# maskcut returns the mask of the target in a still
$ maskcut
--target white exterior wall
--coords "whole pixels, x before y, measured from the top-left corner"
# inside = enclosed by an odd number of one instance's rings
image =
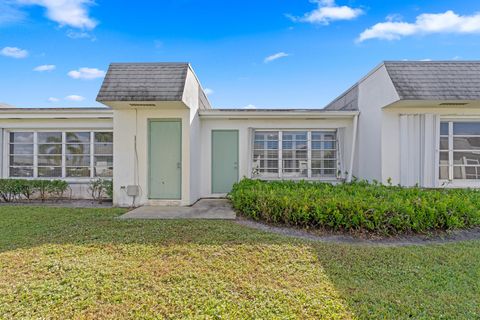
[[[200,134],[200,121],[198,115],[200,87],[197,79],[190,68],[187,74],[182,102],[163,102],[156,107],[146,108],[130,108],[126,102],[119,103],[121,108],[114,110],[114,163],[114,197],[113,202],[115,206],[148,205],[189,205],[195,202],[199,197],[200,159],[199,151],[201,147]],[[148,119],[181,119],[182,125],[182,157],[181,200],[148,200]],[[128,185],[139,185],[141,194],[135,200],[125,192]]]
[[[42,115],[36,117],[34,113],[14,113],[14,115],[6,114],[0,115],[0,137],[2,145],[0,149],[1,166],[0,173],[0,178],[8,178],[8,134],[12,130],[24,130],[28,131],[33,130],[68,131],[83,130],[113,130],[113,122],[110,113],[104,117],[100,114],[96,114],[92,110],[92,113],[85,117],[81,115],[77,115],[72,118],[72,114],[54,114],[46,112]],[[71,189],[71,194],[65,194],[65,196],[70,196],[75,199],[92,199],[88,189],[91,178],[58,178],[68,182]],[[10,118],[15,116],[15,119]]]
[[[130,185],[138,185],[140,188],[140,195],[135,200],[135,205],[154,204],[162,204],[185,205],[189,204],[189,184],[190,158],[189,154],[190,141],[189,122],[190,120],[188,108],[178,109],[173,108],[171,109],[152,109],[114,110],[114,171],[113,175],[114,185],[114,197],[113,201],[114,205],[123,207],[133,205],[133,197],[127,196],[126,187]],[[182,125],[182,189],[181,187],[182,197],[181,201],[161,201],[148,199],[148,119],[181,119]]]
[[[390,104],[398,100],[399,98],[384,66],[382,65],[361,81],[359,85],[359,92],[358,103],[360,113],[358,125],[358,143],[356,148],[357,156],[354,165],[353,175],[358,178],[363,179],[383,181],[382,176],[386,176],[381,171],[389,171],[389,168],[384,167],[382,157],[388,152],[392,137],[384,135],[382,131],[388,121],[382,113],[382,107]]]
[[[431,107],[417,106],[413,103],[408,106],[395,106],[382,109],[384,121],[382,131],[382,136],[388,137],[388,144],[383,145],[382,159],[383,175],[382,179],[384,183],[390,178],[393,184],[400,184],[406,186],[412,186],[417,184],[422,187],[441,187],[438,178],[439,126],[442,120],[469,120],[480,121],[480,105],[473,105],[469,108],[461,107],[440,107],[436,101]],[[454,183],[448,186],[461,186]]]
[[[439,123],[443,119],[473,119],[480,120],[479,103],[470,102],[468,107],[451,107],[439,106],[440,101],[401,101],[383,64],[359,82],[359,112],[358,135],[353,174],[360,179],[377,180],[385,184],[389,182],[395,185],[400,184],[406,186],[439,187],[438,174]],[[448,186],[458,186],[454,182]]]
[[[239,134],[239,179],[246,177],[251,177],[251,160],[252,138],[250,132],[254,129],[326,129],[338,129],[338,137],[340,139],[340,148],[343,166],[342,167],[348,171],[352,141],[353,117],[342,119],[277,119],[273,118],[269,119],[221,119],[205,118],[201,117],[201,140],[202,144],[201,149],[201,176],[200,197],[211,197],[222,196],[219,194],[212,194],[211,189],[211,181],[212,171],[211,165],[212,157],[211,134],[212,130],[228,129],[231,130],[238,130]]]

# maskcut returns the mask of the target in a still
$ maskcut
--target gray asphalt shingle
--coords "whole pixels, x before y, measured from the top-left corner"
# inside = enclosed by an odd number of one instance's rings
[[[183,94],[187,72],[189,67],[188,63],[111,63],[97,97],[97,101],[181,101]]]
[[[476,61],[387,61],[383,63],[401,100],[480,100],[480,62]]]
[[[385,61],[383,64],[401,100],[480,100],[480,61]],[[358,83],[338,97],[325,108],[332,110],[358,110]]]

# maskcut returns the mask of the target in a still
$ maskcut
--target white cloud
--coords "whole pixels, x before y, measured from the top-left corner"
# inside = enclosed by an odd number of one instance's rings
[[[25,14],[17,8],[14,4],[9,1],[0,1],[0,25],[7,25],[12,23],[16,23],[21,21],[25,19]]]
[[[212,95],[214,92],[214,90],[210,88],[205,88],[204,91],[206,95]]]
[[[4,47],[0,52],[0,54],[5,56],[19,59],[20,58],[26,58],[28,55],[28,51],[26,50],[15,47]]]
[[[60,99],[55,97],[49,97],[48,100],[50,102],[55,103],[60,101]]]
[[[92,34],[88,32],[83,31],[77,32],[79,31],[69,30],[66,33],[67,37],[68,37],[72,39],[89,39],[92,41],[96,41],[96,37]]]
[[[397,40],[403,37],[419,34],[447,33],[466,34],[480,33],[480,13],[476,13],[472,15],[459,15],[450,10],[443,13],[433,14],[426,13],[417,16],[415,22],[411,23],[400,21],[389,21],[378,23],[367,29],[362,32],[357,39],[357,42],[360,42],[371,39]]]
[[[105,76],[105,71],[97,69],[98,68],[92,68],[82,67],[84,68],[80,68],[77,70],[73,70],[69,72],[68,71],[68,76],[75,79],[83,79],[88,80],[93,79],[100,78]]]
[[[55,69],[57,67],[54,65],[41,65],[36,67],[32,70],[35,71],[42,72],[47,71],[51,71]]]
[[[305,22],[309,23],[318,24],[328,25],[331,21],[346,20],[351,20],[356,18],[365,12],[359,8],[353,8],[345,5],[341,6],[337,5],[334,0],[313,0],[312,2],[316,3],[318,7],[314,10],[305,14],[303,17],[295,17],[289,16],[294,21]]]
[[[47,18],[58,23],[61,26],[69,26],[74,28],[91,30],[95,28],[98,23],[97,21],[89,16],[89,6],[94,5],[94,0],[17,0],[17,3],[24,5],[37,5],[45,8]]]
[[[266,57],[264,60],[264,63],[268,63],[273,61],[284,57],[288,57],[290,55],[284,52],[279,52],[277,53],[276,53]]]
[[[248,104],[248,105],[243,107],[243,109],[256,109],[257,107],[256,106],[252,104]]]
[[[86,99],[82,96],[78,95],[70,95],[65,97],[65,100],[71,101],[75,101],[77,102],[85,100]]]

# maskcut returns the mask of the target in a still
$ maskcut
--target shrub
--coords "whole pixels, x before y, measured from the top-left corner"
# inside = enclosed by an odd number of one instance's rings
[[[358,182],[338,184],[298,181],[300,182],[287,181],[269,182],[245,179],[234,185],[229,196],[235,209],[256,220],[306,227],[324,228],[332,230],[372,232],[383,234],[393,234],[468,227],[480,225],[480,191],[471,189],[422,189],[417,187],[407,188],[396,186],[385,186],[378,183]]]
[[[64,193],[68,190],[69,186],[69,185],[66,181],[62,180],[50,180],[50,185],[48,189],[50,195],[53,195],[56,199],[60,199],[63,198]]]
[[[108,198],[112,199],[113,195],[113,183],[111,180],[101,179],[95,179],[97,180],[92,180],[90,183],[89,189],[93,199],[97,201],[99,202],[97,203],[102,203],[102,201]]]
[[[43,180],[33,180],[33,185],[35,189],[39,194],[40,200],[43,202],[47,199],[52,189],[51,184],[49,180],[45,180],[41,179]]]
[[[64,193],[69,187],[68,182],[61,180],[42,180],[14,179],[0,179],[0,197],[6,202],[10,202],[22,199],[31,200],[36,193],[42,202],[50,198],[59,199],[63,197]]]
[[[35,194],[36,190],[34,186],[33,180],[19,179],[15,181],[18,185],[18,190],[21,196],[22,196],[29,201],[30,201],[33,195]]]
[[[18,179],[0,179],[0,195],[2,199],[6,202],[11,202],[17,199],[19,195],[20,195],[22,190],[20,180]]]

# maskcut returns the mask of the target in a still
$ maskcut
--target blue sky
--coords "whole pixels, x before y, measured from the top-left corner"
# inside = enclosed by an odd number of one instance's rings
[[[186,61],[192,64],[214,107],[236,107],[321,108],[383,60],[452,60],[476,60],[480,51],[480,4],[476,1],[427,1],[317,0],[253,0],[231,1],[161,0],[157,1],[65,0],[0,0],[0,102],[25,107],[98,106],[95,97],[110,62],[135,62]]]

